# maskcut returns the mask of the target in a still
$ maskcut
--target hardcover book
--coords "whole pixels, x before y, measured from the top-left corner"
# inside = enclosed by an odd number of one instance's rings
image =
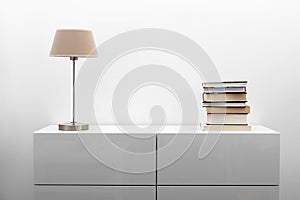
[[[228,124],[229,125],[238,124],[243,125],[247,125],[247,114],[207,114],[207,124],[210,125],[224,125]]]
[[[224,102],[203,102],[203,107],[246,107],[246,103],[244,102],[230,102],[232,103]]]
[[[245,102],[247,101],[246,94],[244,93],[226,93],[222,94],[218,93],[208,94],[204,93],[203,96],[204,103],[205,102]]]
[[[223,82],[206,82],[202,83],[202,85],[204,88],[211,87],[245,87],[247,85],[247,81],[225,81]]]
[[[216,113],[235,114],[246,114],[250,113],[250,106],[245,106],[247,107],[206,107],[206,110],[208,114],[211,113],[209,114]]]
[[[204,93],[246,93],[246,87],[205,87],[204,89]]]

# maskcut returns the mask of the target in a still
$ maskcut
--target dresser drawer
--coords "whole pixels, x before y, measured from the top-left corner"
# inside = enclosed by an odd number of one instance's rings
[[[256,134],[230,133],[220,135],[215,146],[206,157],[199,157],[200,147],[205,138],[206,134],[176,134],[177,142],[167,144],[175,137],[175,135],[169,134],[162,134],[158,135],[158,145],[159,149],[168,144],[168,151],[164,151],[158,152],[158,184],[161,185],[279,185],[279,134]],[[163,169],[170,157],[175,157],[176,151],[184,141],[192,140],[194,137],[194,140],[190,147],[173,163]],[[209,137],[217,138],[217,135],[206,135]]]
[[[218,200],[279,200],[279,186],[222,186],[224,187],[216,186],[188,186],[184,187],[182,186],[170,187],[164,186],[158,188],[158,200]]]
[[[52,186],[35,186],[34,191],[34,199],[37,200],[103,200],[142,200],[140,199],[147,200],[155,200],[155,187],[146,186],[148,187],[141,186],[137,187],[115,186],[113,187],[107,186]]]
[[[148,135],[143,135],[146,139],[137,138],[123,134],[113,134],[109,135],[109,139],[123,150],[117,151],[111,151],[111,144],[107,144],[105,136],[101,134],[82,133],[86,135],[80,135],[71,133],[34,133],[34,184],[74,184],[87,185],[91,184],[102,185],[155,185],[155,153],[149,156],[131,157],[127,151],[132,152],[155,152],[155,137],[145,137]],[[100,148],[98,153],[106,155],[105,159],[111,163],[106,163],[99,159],[94,153],[89,151],[89,145],[95,145]],[[142,170],[144,165],[148,169],[153,169],[151,173],[131,173],[131,170],[141,168]],[[90,143],[87,146],[85,142]]]

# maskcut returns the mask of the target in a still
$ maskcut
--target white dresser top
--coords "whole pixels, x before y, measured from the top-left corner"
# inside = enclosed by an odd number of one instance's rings
[[[165,125],[162,130],[158,131],[158,134],[178,134],[176,133],[183,134],[192,134],[196,133],[203,134],[238,134],[279,134],[279,132],[273,130],[263,126],[259,125],[252,126],[252,130],[250,131],[225,131],[219,132],[213,131],[207,132],[209,131],[203,131],[200,126],[187,125],[183,126],[179,125]],[[80,133],[85,134],[99,134],[103,133],[108,134],[122,134],[126,133],[126,131],[122,131],[118,126],[112,125],[100,125],[102,126],[94,125],[90,125],[89,130],[83,131],[62,131],[58,130],[58,125],[49,125],[34,132],[34,134],[76,134]],[[146,130],[141,129],[141,131],[135,134],[153,134],[153,132]],[[181,133],[179,133],[181,127],[184,127],[184,131]],[[134,127],[132,127],[132,126],[122,126],[129,129]],[[194,131],[195,129],[196,127],[196,131]]]

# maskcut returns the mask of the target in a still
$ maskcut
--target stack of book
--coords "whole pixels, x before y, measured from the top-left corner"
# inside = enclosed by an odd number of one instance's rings
[[[250,107],[246,105],[247,99],[247,95],[246,91],[247,81],[227,81],[225,82],[206,82],[202,84],[204,90],[203,97],[203,107],[205,107],[207,112],[207,123],[203,126],[203,130],[208,131],[212,130],[229,131],[246,131],[251,130],[251,126],[248,125],[247,120],[247,116],[250,112]]]

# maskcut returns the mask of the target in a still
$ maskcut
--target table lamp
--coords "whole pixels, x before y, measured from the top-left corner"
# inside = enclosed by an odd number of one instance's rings
[[[75,64],[76,60],[80,57],[97,57],[97,52],[95,43],[92,32],[88,30],[70,29],[60,29],[62,30],[57,30],[55,36],[50,54],[50,56],[57,57],[69,57],[72,62],[73,68],[73,79],[72,83],[73,85],[72,120],[70,123],[58,124],[59,130],[70,131],[75,131],[88,130],[89,126],[88,124],[78,123],[75,120]]]

